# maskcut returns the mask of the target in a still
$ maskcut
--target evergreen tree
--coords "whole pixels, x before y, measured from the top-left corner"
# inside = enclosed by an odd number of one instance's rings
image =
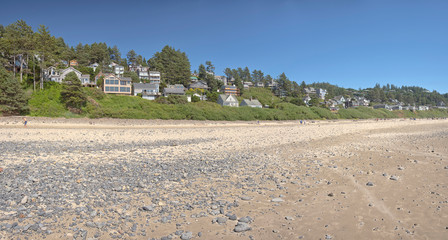
[[[198,70],[198,78],[201,80],[205,80],[207,74],[205,66],[202,64],[200,64]]]
[[[126,57],[127,55],[127,60],[129,64],[137,64],[137,55],[135,51],[134,50],[130,50],[127,54]]]
[[[27,111],[27,100],[19,82],[12,75],[12,74],[7,72],[3,66],[0,66],[0,113],[5,114],[19,114],[23,113]]]
[[[206,61],[206,66],[207,64],[206,70],[208,73],[212,73],[214,76],[214,72],[215,68],[211,61]]]
[[[153,57],[149,61],[151,70],[156,70],[161,72],[161,76],[162,80],[167,84],[182,84],[185,86],[189,85],[191,73],[190,67],[190,63],[186,54],[169,46],[165,46],[161,52],[155,53]]]
[[[84,93],[83,94],[82,86],[81,82],[74,72],[70,72],[70,73],[66,75],[66,76],[62,82],[61,97],[61,102],[65,103],[67,109],[75,113],[80,113],[83,106],[85,106],[86,102],[86,97]]]

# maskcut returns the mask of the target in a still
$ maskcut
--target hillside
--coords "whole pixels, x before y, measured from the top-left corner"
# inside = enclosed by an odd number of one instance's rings
[[[448,111],[444,110],[416,111],[418,112],[402,111],[389,111],[382,109],[375,110],[370,108],[361,107],[356,109],[344,109],[334,113],[325,108],[298,106],[291,103],[284,102],[272,95],[269,91],[257,89],[246,91],[244,97],[258,97],[263,104],[272,104],[274,108],[266,108],[260,109],[245,107],[234,108],[230,107],[222,107],[216,103],[212,102],[202,101],[194,103],[178,104],[164,104],[146,100],[139,97],[133,96],[106,95],[98,89],[92,88],[83,88],[87,98],[87,103],[80,114],[75,114],[65,109],[64,105],[60,102],[60,94],[61,88],[59,84],[51,84],[43,90],[34,93],[29,101],[30,116],[61,117],[71,118],[76,117],[101,118],[144,119],[180,119],[203,120],[225,120],[229,121],[242,120],[248,121],[252,120],[287,120],[310,119],[366,119],[370,118],[429,117],[448,117]]]

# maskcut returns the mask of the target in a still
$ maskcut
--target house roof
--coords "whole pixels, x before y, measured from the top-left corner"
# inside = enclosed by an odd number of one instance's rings
[[[251,99],[253,100],[247,99],[243,99],[242,103],[240,104],[242,105],[244,103],[249,106],[262,106],[262,104],[256,99]]]
[[[130,77],[120,77],[119,79],[123,81],[132,81],[132,78]]]
[[[133,85],[135,90],[140,89],[158,89],[158,84],[148,83],[134,83]]]
[[[184,88],[165,88],[164,91],[165,94],[184,94],[185,92],[184,93]]]
[[[219,97],[219,99],[223,102],[238,102],[237,98],[233,95],[220,94]]]
[[[198,82],[193,83],[189,85],[189,88],[208,88],[208,87],[207,83],[206,83],[202,81],[198,81]]]

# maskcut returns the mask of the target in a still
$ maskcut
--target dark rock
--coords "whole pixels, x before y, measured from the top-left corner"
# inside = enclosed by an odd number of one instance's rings
[[[247,223],[241,222],[237,222],[239,223],[235,226],[234,231],[237,232],[242,232],[251,230],[251,228]]]

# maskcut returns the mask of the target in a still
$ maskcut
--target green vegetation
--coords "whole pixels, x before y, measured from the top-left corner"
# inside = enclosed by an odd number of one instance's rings
[[[339,119],[343,118],[352,119],[385,118],[414,117],[428,118],[429,117],[448,117],[448,110],[442,110],[419,111],[415,113],[408,111],[389,111],[382,109],[373,109],[364,107],[360,107],[355,109],[344,109],[339,111],[339,113],[334,113],[325,108],[298,106],[292,103],[282,102],[277,103],[274,108],[262,109],[243,107],[236,108],[228,107],[222,107],[216,103],[205,101],[187,103],[185,97],[181,96],[172,96],[168,98],[160,98],[156,101],[150,101],[134,96],[107,95],[103,93],[98,89],[90,88],[83,88],[84,93],[87,97],[87,101],[80,114],[74,114],[65,109],[65,105],[61,100],[61,85],[53,83],[45,87],[45,90],[34,93],[29,103],[31,116],[63,117],[115,118],[140,119],[180,119],[203,120],[225,120],[229,121],[242,120],[286,120],[309,119]],[[254,94],[261,94],[262,90],[256,90]]]
[[[82,107],[85,106],[86,100],[86,98],[83,92],[83,88],[81,82],[74,72],[70,72],[65,78],[62,83],[62,89],[60,93],[61,97],[61,100],[65,105],[67,109],[74,113],[80,113]]]
[[[26,103],[27,101],[24,92],[21,87],[19,82],[9,73],[0,65],[0,114],[19,114],[24,113],[27,109]]]
[[[189,83],[191,74],[190,69],[190,63],[186,54],[169,46],[165,46],[161,52],[154,53],[154,57],[149,60],[149,63],[151,70],[161,71],[161,79],[167,84],[182,84],[186,85]]]

